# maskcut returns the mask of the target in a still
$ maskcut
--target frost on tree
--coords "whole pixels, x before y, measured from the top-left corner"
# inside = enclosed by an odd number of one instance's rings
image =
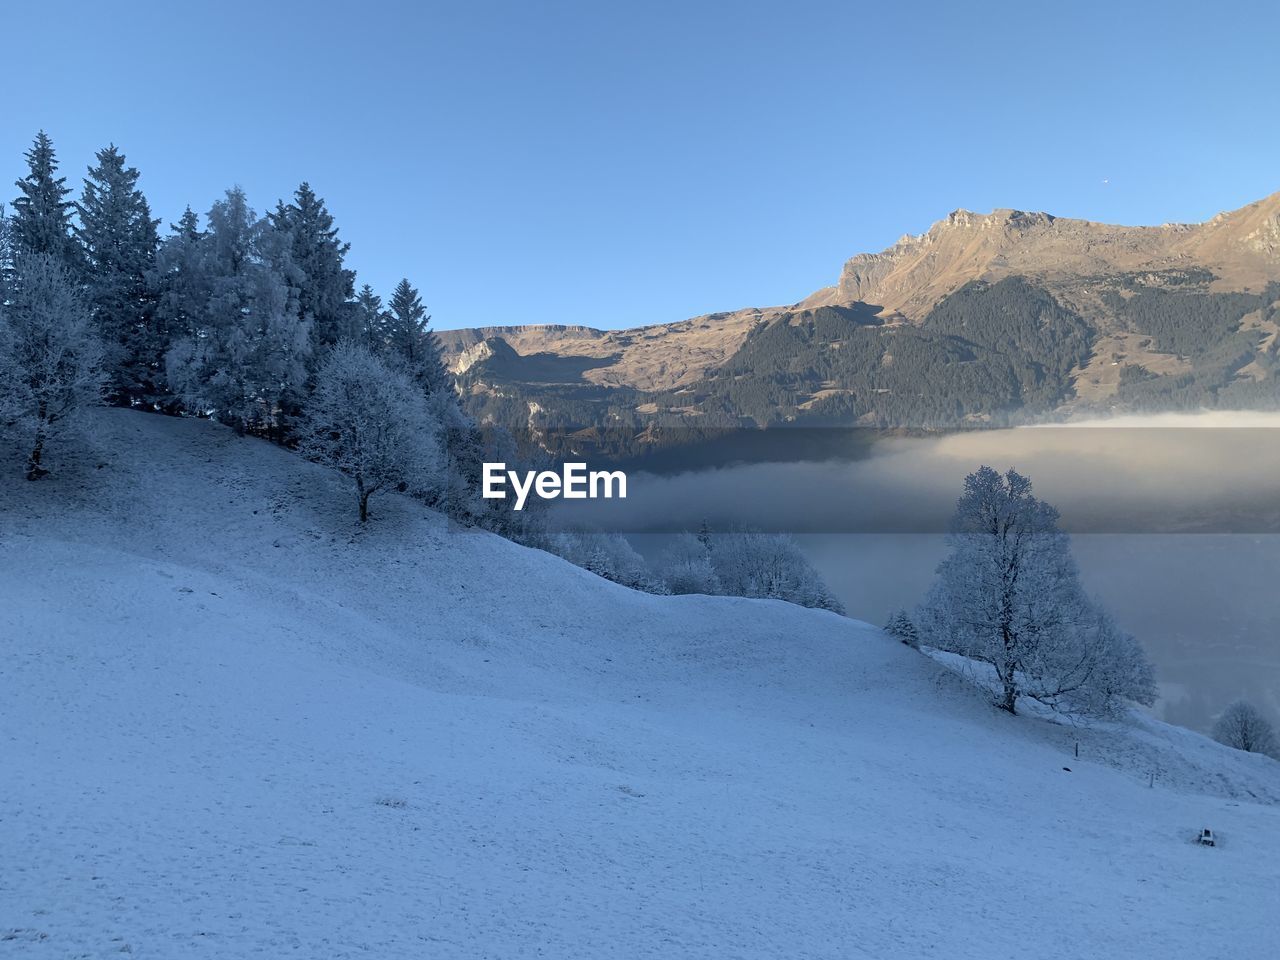
[[[666,591],[674,594],[695,593],[785,600],[799,605],[843,613],[843,608],[793,540],[789,536],[747,530],[712,535],[705,525],[697,535],[685,533],[676,538],[662,556],[660,564],[661,579]]]
[[[344,341],[331,350],[317,371],[315,391],[309,399],[303,419],[301,447],[304,454],[349,476],[355,485],[360,521],[367,521],[369,497],[382,490],[402,488],[413,495],[427,496],[439,484],[442,455],[439,443],[439,423],[431,416],[422,393],[401,371],[392,369],[364,345]]]
[[[914,623],[906,611],[900,609],[891,615],[884,628],[886,633],[907,645],[913,647],[919,647],[919,635]]]
[[[804,606],[844,613],[843,607],[830,591],[820,575],[807,560],[794,540],[788,536],[748,530],[710,536],[711,560],[723,594],[733,596],[781,599]]]
[[[80,228],[78,232],[84,254],[87,292],[93,315],[108,355],[110,398],[119,405],[154,404],[163,392],[163,356],[167,345],[154,321],[154,294],[149,282],[154,270],[158,243],[157,220],[152,219],[149,204],[138,188],[139,170],[126,165],[125,156],[113,145],[96,153],[97,164],[90,168],[79,206]]]
[[[291,270],[290,281],[297,287],[299,313],[309,321],[316,354],[344,339],[353,339],[359,336],[359,314],[353,301],[355,273],[343,264],[350,245],[340,240],[333,217],[308,183],[304,182],[298,188],[291,203],[280,202],[274,212],[269,215],[270,229],[279,234],[286,249]]]
[[[1227,707],[1214,725],[1211,736],[1219,742],[1238,750],[1280,758],[1280,747],[1271,724],[1254,706],[1246,701],[1240,700]]]
[[[162,251],[161,266],[171,284],[180,281],[180,289],[167,291],[161,301],[174,341],[165,359],[169,385],[190,410],[210,415],[242,432],[253,430],[281,436],[285,412],[298,407],[307,381],[306,361],[311,351],[309,322],[300,315],[296,289],[287,281],[292,268],[289,236],[270,229],[252,210],[238,187],[210,208],[207,231],[191,237],[181,233],[173,242],[178,249]]]
[[[18,254],[0,302],[0,419],[9,434],[24,444],[27,479],[34,480],[46,474],[46,450],[53,442],[83,433],[85,409],[99,402],[103,391],[102,348],[86,306],[64,264],[52,254]]]
[[[572,563],[601,577],[634,589],[655,592],[655,585],[644,560],[635,550],[624,536],[614,533],[590,532],[565,532],[551,535],[548,542],[551,551]]]
[[[42,130],[25,156],[28,166],[28,175],[16,182],[21,194],[13,202],[12,232],[15,251],[32,256],[44,255],[50,257],[77,279],[81,266],[80,249],[75,238],[71,218],[76,205],[68,198],[71,192],[65,184],[65,177],[57,177],[58,167],[55,150],[49,137]]]
[[[1106,713],[1125,700],[1153,703],[1156,689],[1151,668],[1139,644],[1083,593],[1067,536],[1058,529],[1058,513],[1052,506],[1034,497],[1030,480],[1011,470],[1003,476],[985,466],[967,477],[948,539],[950,553],[939,566],[935,582],[915,621],[922,642],[990,666],[995,676],[999,706],[1013,714],[1021,697],[1080,712]]]
[[[673,594],[694,594],[717,595],[724,591],[712,561],[709,534],[699,536],[686,532],[680,534],[664,552],[661,561],[662,578],[669,592]]]
[[[409,376],[428,394],[452,393],[452,382],[445,365],[439,340],[429,326],[431,318],[423,305],[418,291],[406,279],[402,279],[395,289],[382,319],[381,335],[386,352],[404,367]]]

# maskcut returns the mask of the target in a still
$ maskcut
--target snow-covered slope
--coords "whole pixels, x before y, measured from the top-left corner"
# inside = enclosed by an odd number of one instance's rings
[[[106,411],[98,461],[31,485],[9,463],[0,498],[0,956],[62,957],[553,958],[1149,957],[1246,959],[1272,956],[1280,880],[1280,763],[1230,752],[1193,734],[1144,719],[1087,730],[999,714],[944,668],[857,622],[776,602],[640,595],[489,535],[453,532],[439,517],[399,497],[373,501],[374,519],[361,529],[350,498],[327,473],[273,447],[203,423]],[[1221,837],[1213,850],[1190,842],[1207,825]]]

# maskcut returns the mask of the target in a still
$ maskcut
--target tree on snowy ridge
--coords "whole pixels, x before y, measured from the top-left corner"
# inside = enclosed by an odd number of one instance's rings
[[[709,533],[697,535],[685,532],[678,535],[662,554],[660,565],[662,578],[669,592],[673,594],[694,594],[717,595],[722,593],[722,586],[711,557],[711,542]]]
[[[947,540],[951,553],[940,563],[934,583],[915,620],[923,643],[990,665],[1000,689],[997,705],[1013,714],[1023,696],[1049,705],[1103,713],[1126,699],[1149,703],[1155,699],[1151,667],[1136,640],[1122,631],[1083,593],[1067,536],[1057,528],[1058,511],[1033,495],[1031,481],[1012,470],[1002,476],[986,465],[966,478]]]
[[[905,610],[899,609],[891,615],[884,628],[885,632],[908,646],[919,647],[919,635],[914,623],[911,618]]]
[[[190,410],[205,413],[244,432],[253,429],[280,435],[284,413],[296,406],[306,386],[306,361],[311,349],[309,324],[299,315],[297,289],[289,283],[290,254],[286,236],[270,230],[256,217],[240,188],[233,188],[209,210],[207,231],[180,241],[191,246],[181,279],[182,297],[162,299],[166,312],[180,301],[181,314],[168,316],[173,342],[165,358],[169,385]],[[162,268],[170,264],[167,254],[161,257]]]
[[[0,300],[0,426],[25,444],[26,478],[32,481],[46,475],[45,456],[49,444],[85,431],[85,409],[99,402],[103,392],[102,346],[90,318],[89,311],[64,263],[52,254],[19,253]]]
[[[29,169],[27,176],[15,183],[21,194],[14,200],[11,228],[15,254],[46,255],[52,258],[77,282],[82,264],[80,247],[76,241],[72,221],[75,204],[68,198],[71,192],[65,183],[65,177],[57,177],[58,164],[52,140],[40,130],[31,149],[24,154]]]
[[[410,377],[428,394],[452,392],[452,380],[445,366],[439,341],[429,325],[431,319],[422,303],[419,292],[406,279],[402,279],[397,285],[384,313],[383,324],[383,336],[387,353],[401,363]]]
[[[723,594],[733,596],[779,599],[809,607],[844,613],[843,607],[791,537],[779,534],[770,534],[752,530],[710,535],[710,559]]]
[[[1250,702],[1238,700],[1226,708],[1216,722],[1212,730],[1212,737],[1222,744],[1244,752],[1259,753],[1280,759],[1280,746],[1271,723]]]
[[[353,301],[355,273],[343,264],[350,245],[340,240],[333,217],[308,183],[302,182],[290,203],[280,202],[268,218],[271,229],[284,236],[290,263],[297,273],[293,281],[297,288],[299,313],[309,322],[314,349],[312,357],[319,358],[324,350],[343,339],[357,339],[359,314]]]
[[[300,449],[303,454],[347,474],[354,482],[360,521],[367,521],[369,497],[382,490],[401,488],[412,495],[430,497],[439,483],[442,458],[439,424],[427,409],[427,400],[403,372],[389,366],[363,344],[343,340],[328,353],[317,370],[315,390],[307,402],[300,428]]]
[[[79,206],[80,227],[77,232],[83,247],[88,298],[108,356],[111,400],[117,404],[155,403],[163,392],[163,355],[168,346],[154,323],[154,291],[148,281],[154,270],[158,244],[157,221],[152,218],[148,203],[138,187],[139,171],[126,165],[125,157],[113,144],[96,153],[97,164],[89,169]]]

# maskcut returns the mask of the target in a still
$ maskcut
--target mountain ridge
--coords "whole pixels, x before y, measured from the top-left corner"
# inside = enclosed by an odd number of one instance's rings
[[[851,423],[882,422],[900,415],[899,426],[920,426],[914,410],[897,403],[895,415],[879,410],[874,396],[902,395],[909,385],[901,381],[872,383],[868,371],[894,352],[890,342],[906,327],[924,333],[939,326],[930,320],[951,303],[948,342],[914,343],[912,351],[933,351],[928,370],[953,363],[968,350],[969,326],[954,316],[956,303],[989,318],[1015,315],[1024,333],[1039,321],[1026,311],[1039,294],[1010,299],[1001,284],[1016,279],[1053,300],[1087,327],[1088,355],[1076,357],[1072,370],[1033,414],[1087,407],[1092,412],[1136,403],[1181,408],[1197,402],[1214,405],[1220,392],[1270,406],[1278,397],[1251,384],[1269,381],[1277,356],[1280,267],[1280,192],[1196,224],[1121,226],[1006,208],[982,214],[960,209],[878,253],[860,253],[845,261],[837,282],[793,304],[713,313],[671,323],[616,330],[579,326],[531,325],[441,331],[444,352],[474,410],[501,422],[504,402],[523,397],[551,410],[559,401],[565,419],[584,425],[679,409],[763,424],[801,419],[831,396],[853,397],[829,415]],[[883,350],[860,345],[865,366],[832,371],[820,353],[848,338],[832,322],[802,347],[789,344],[790,357],[770,375],[742,364],[761,335],[779,341],[768,329],[779,323],[794,325],[822,310],[870,312],[882,330]],[[738,381],[774,376],[753,391],[774,397],[750,412],[730,398],[708,407],[706,396],[744,390],[723,383],[731,366]],[[930,407],[955,407],[960,422],[984,415],[982,397],[967,393]],[[1198,318],[1241,307],[1239,312],[1202,336],[1194,336]],[[1007,359],[1014,377],[1049,360],[1032,352]],[[1004,365],[999,342],[988,339],[976,359]],[[1157,314],[1175,315],[1183,333],[1169,336]],[[1018,391],[1004,390],[1001,401],[1007,414],[1018,405]],[[992,291],[1009,302],[983,304],[974,291]],[[536,376],[521,373],[521,358],[535,358]],[[554,374],[552,358],[578,358]],[[497,351],[506,356],[500,368],[485,365]]]

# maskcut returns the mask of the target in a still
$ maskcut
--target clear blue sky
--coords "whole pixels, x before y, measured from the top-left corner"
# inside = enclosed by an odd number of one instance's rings
[[[419,285],[439,327],[554,321],[612,327],[671,321],[714,310],[789,302],[833,281],[848,255],[884,247],[959,207],[983,211],[1002,205],[1129,224],[1199,219],[1280,190],[1280,3],[1019,3],[691,2],[281,2],[95,2],[6,4],[0,19],[0,175],[7,184],[23,173],[21,153],[42,126],[53,136],[66,172],[77,184],[95,149],[113,140],[142,171],[144,189],[167,225],[188,203],[200,212],[234,182],[263,210],[306,178],[330,203],[361,279],[384,293],[403,274]]]

